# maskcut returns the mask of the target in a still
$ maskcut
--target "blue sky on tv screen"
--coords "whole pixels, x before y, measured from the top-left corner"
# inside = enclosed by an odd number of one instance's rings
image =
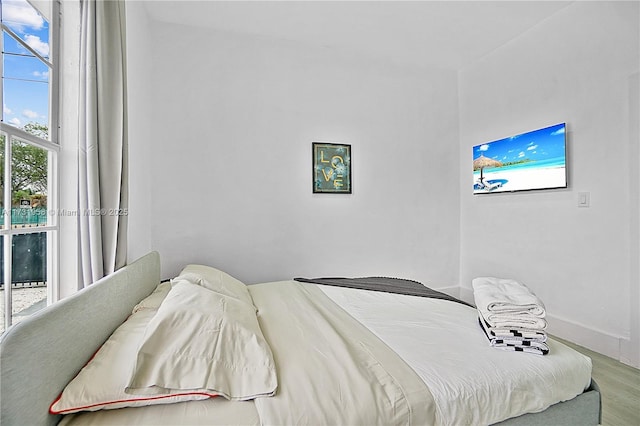
[[[503,163],[510,163],[528,160],[529,161],[548,161],[553,160],[564,163],[565,155],[565,133],[566,127],[564,122],[556,125],[483,144],[474,146],[473,151],[473,156],[474,160],[482,156],[497,160]]]

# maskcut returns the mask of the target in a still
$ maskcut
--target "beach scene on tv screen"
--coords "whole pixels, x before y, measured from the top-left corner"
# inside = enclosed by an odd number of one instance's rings
[[[539,189],[562,188],[566,187],[566,161],[565,138],[566,124],[562,123],[553,126],[482,144],[473,147],[473,182],[474,194],[520,191]]]

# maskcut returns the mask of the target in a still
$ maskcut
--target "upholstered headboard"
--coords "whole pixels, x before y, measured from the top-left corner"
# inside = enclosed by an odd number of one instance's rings
[[[56,425],[61,417],[47,413],[50,405],[63,389],[111,334],[130,314],[135,304],[151,293],[160,282],[160,260],[158,252],[152,252],[75,294],[44,309],[8,329],[0,339],[0,422],[3,426],[22,425]]]

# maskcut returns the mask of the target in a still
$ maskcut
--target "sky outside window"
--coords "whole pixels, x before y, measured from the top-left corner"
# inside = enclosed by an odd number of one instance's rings
[[[3,32],[3,122],[22,128],[25,124],[34,122],[48,126],[49,118],[49,67],[39,58],[22,45],[24,43],[48,61],[49,55],[49,23],[25,0],[2,0],[2,23],[12,31],[22,42],[22,44],[6,31]]]

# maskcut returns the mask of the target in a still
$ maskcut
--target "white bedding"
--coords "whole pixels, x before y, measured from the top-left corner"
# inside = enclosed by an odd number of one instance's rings
[[[256,315],[256,309],[253,303],[213,291],[205,287],[186,280],[175,280],[171,289],[147,327],[141,343],[137,350],[137,359],[131,380],[125,392],[132,395],[163,395],[189,391],[199,394],[219,395],[230,400],[250,400],[260,396],[272,396],[277,386],[275,367],[269,346],[262,336]]]
[[[307,290],[319,300],[327,296],[375,334],[398,354],[424,382],[426,391],[417,387],[412,390],[424,399],[426,417],[414,417],[417,413],[402,413],[403,422],[417,424],[489,424],[528,412],[540,411],[557,402],[573,398],[589,386],[591,374],[591,363],[589,359],[557,342],[549,340],[551,351],[545,356],[515,352],[506,352],[491,348],[478,323],[476,310],[454,302],[377,292],[290,282],[248,286],[259,312],[260,326],[274,353],[280,389],[275,397],[262,398],[252,402],[227,401],[221,398],[151,407],[129,408],[65,416],[63,425],[100,425],[125,423],[141,425],[174,424],[177,418],[182,425],[211,424],[332,424],[348,422],[350,412],[340,413],[340,406],[334,406],[335,417],[317,418],[334,402],[355,403],[351,389],[333,386],[330,391],[311,382],[298,383],[299,387],[287,392],[293,382],[304,380],[297,374],[306,372],[302,370],[290,374],[291,363],[305,353],[300,339],[295,349],[287,348],[287,334],[300,334],[315,343],[314,319],[310,316],[299,322],[291,320],[304,313],[296,308],[296,298],[288,298],[287,285]],[[287,404],[306,393],[313,397],[305,403],[311,408],[298,407],[278,417],[278,410],[287,410]],[[339,316],[340,309],[332,305],[323,307],[329,320]],[[310,359],[303,359],[301,364],[292,368],[314,369]],[[344,336],[345,343],[350,341],[358,325],[352,325]],[[326,385],[332,387],[337,379],[328,376]],[[268,294],[280,286],[281,296]],[[273,327],[289,327],[282,334]],[[289,311],[290,316],[278,318],[279,313]],[[326,355],[316,348],[319,360]],[[273,326],[273,318],[284,323]],[[322,371],[311,371],[312,375],[322,375]],[[266,415],[270,416],[271,421],[259,418]],[[310,411],[305,418],[300,414]],[[419,418],[431,420],[419,422]]]
[[[211,399],[141,407],[78,413],[64,416],[58,426],[179,426],[232,426],[236,425],[249,426],[260,426],[260,419],[252,401],[229,401],[222,398],[213,398]]]
[[[589,358],[556,341],[549,339],[550,352],[546,356],[519,352],[505,352],[491,347],[479,325],[476,310],[455,302],[379,292],[327,286],[319,286],[331,299],[357,319],[397,352],[418,374],[427,385],[436,401],[438,424],[489,424],[530,412],[538,412],[557,402],[571,399],[584,391],[590,385],[592,365]]]
[[[251,286],[251,292],[254,302],[259,308],[259,319],[265,337],[271,345],[278,372],[279,390],[275,397],[255,399],[255,404],[263,425],[435,425],[435,404],[428,389],[416,374],[398,355],[329,299],[314,285],[288,281]]]

